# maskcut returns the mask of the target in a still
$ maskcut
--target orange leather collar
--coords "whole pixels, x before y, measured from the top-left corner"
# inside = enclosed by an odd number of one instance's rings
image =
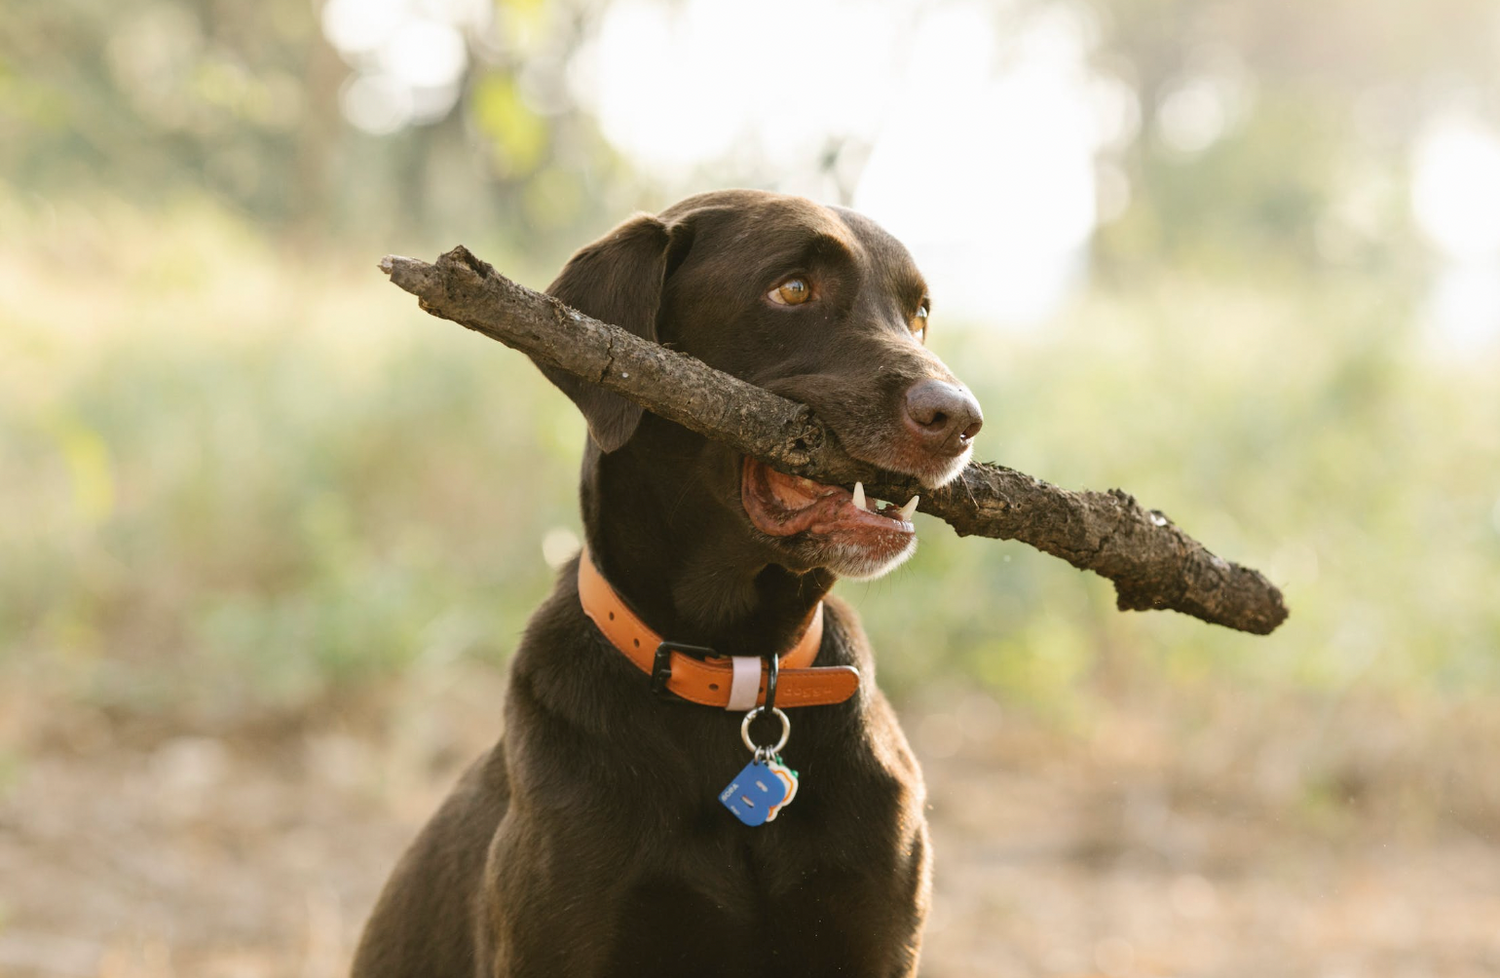
[[[643,623],[625,604],[595,566],[586,548],[579,557],[578,588],[582,609],[612,644],[643,672],[664,683],[665,689],[690,702],[732,710],[747,710],[763,702],[767,665],[758,657],[711,656],[701,660],[677,651],[665,650],[658,656],[663,639]],[[859,689],[860,673],[851,666],[813,667],[823,635],[823,606],[820,601],[798,645],[780,657],[776,704],[780,708],[831,704],[846,701]]]

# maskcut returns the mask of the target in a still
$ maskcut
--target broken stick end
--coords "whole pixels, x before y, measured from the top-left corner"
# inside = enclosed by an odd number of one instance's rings
[[[388,276],[393,284],[410,293],[422,296],[432,287],[434,266],[418,259],[397,255],[387,255],[378,262],[379,269]]]
[[[1166,597],[1154,589],[1140,590],[1124,587],[1116,580],[1116,608],[1121,611],[1173,610],[1209,623],[1260,636],[1272,634],[1290,615],[1280,590],[1269,584],[1258,572],[1249,571],[1258,581],[1249,586],[1249,592],[1228,601],[1208,603],[1181,594],[1175,599]]]

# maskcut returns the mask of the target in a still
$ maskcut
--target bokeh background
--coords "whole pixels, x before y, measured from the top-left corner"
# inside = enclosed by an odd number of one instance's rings
[[[579,533],[573,492],[583,424],[522,357],[419,311],[374,268],[389,251],[429,257],[461,241],[516,279],[542,288],[571,251],[627,216],[715,186],[754,185],[860,207],[907,242],[935,288],[933,346],[977,390],[987,413],[980,455],[1067,486],[1124,487],[1224,555],[1263,569],[1285,589],[1293,617],[1271,638],[1243,636],[1174,615],[1117,613],[1108,584],[1016,544],[957,539],[943,524],[919,520],[920,554],[887,580],[839,587],[867,619],[881,674],[929,774],[939,862],[923,975],[1479,976],[1500,974],[1500,14],[1492,0],[873,0],[265,0],[54,0],[7,4],[0,20],[0,974],[8,976],[329,976],[343,973],[360,923],[393,860],[466,763],[497,736],[506,655]]]

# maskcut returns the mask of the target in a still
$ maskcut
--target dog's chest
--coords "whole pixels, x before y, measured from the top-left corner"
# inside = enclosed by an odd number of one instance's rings
[[[611,967],[652,975],[877,974],[898,973],[917,939],[925,909],[928,863],[925,826],[916,821],[906,845],[899,850],[872,846],[857,833],[840,838],[793,822],[788,810],[786,824],[748,838],[744,827],[723,839],[682,850],[672,872],[659,866],[622,886],[611,907]]]

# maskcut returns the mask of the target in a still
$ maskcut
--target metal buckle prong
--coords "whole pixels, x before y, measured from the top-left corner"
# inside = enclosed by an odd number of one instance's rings
[[[711,648],[667,641],[663,641],[655,651],[651,676],[651,690],[654,695],[661,697],[676,697],[666,686],[671,677],[671,653],[677,651],[705,659],[719,654]]]

